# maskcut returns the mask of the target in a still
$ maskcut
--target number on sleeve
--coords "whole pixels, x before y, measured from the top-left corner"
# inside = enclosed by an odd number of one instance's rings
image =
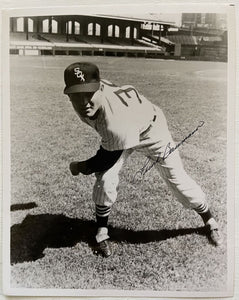
[[[135,94],[140,104],[141,102],[142,104],[142,100],[140,98],[138,93],[136,89],[132,87],[127,87],[129,88],[123,89],[121,88],[113,92],[115,93],[115,94],[120,100],[124,105],[129,106],[127,100],[131,98],[133,97],[130,94],[130,93],[132,90]],[[111,87],[117,87],[116,85],[106,80],[103,80],[101,79],[102,82],[107,85]]]
[[[132,98],[130,94],[128,94],[132,91],[134,91],[139,102],[140,103],[142,103],[142,100],[141,100],[137,91],[137,90],[132,87],[130,87],[126,89],[119,89],[116,91],[114,91],[114,92],[120,100],[124,105],[129,106],[127,102],[128,99]]]

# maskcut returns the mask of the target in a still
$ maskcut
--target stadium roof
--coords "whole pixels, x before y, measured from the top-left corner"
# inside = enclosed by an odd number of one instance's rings
[[[170,22],[162,21],[158,19],[154,18],[150,18],[150,16],[140,17],[141,16],[136,17],[128,16],[108,15],[99,14],[95,16],[97,16],[105,18],[114,19],[125,20],[129,21],[133,21],[142,23],[146,24],[158,24],[172,26],[172,27],[176,26],[175,23],[176,22]]]

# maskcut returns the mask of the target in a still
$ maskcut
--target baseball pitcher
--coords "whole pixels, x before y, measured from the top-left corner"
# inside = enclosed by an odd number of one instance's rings
[[[152,161],[167,185],[179,201],[186,207],[195,210],[201,217],[208,230],[209,238],[214,245],[219,246],[222,242],[222,237],[217,223],[210,212],[205,195],[199,186],[185,171],[176,146],[169,131],[165,117],[161,109],[150,102],[132,86],[128,85],[120,87],[106,80],[100,79],[99,70],[97,66],[91,63],[83,62],[78,62],[72,64],[65,69],[64,75],[65,85],[64,94],[68,95],[74,109],[82,121],[96,130],[101,137],[101,145],[95,156],[83,161],[75,161],[70,164],[70,172],[75,176],[80,173],[87,175],[94,173],[96,178],[93,190],[93,200],[95,204],[97,227],[96,240],[98,247],[98,253],[105,257],[111,256],[112,251],[110,245],[107,225],[112,205],[117,200],[117,189],[119,181],[119,172],[130,154],[134,151],[141,152]],[[167,154],[168,145],[174,150]]]

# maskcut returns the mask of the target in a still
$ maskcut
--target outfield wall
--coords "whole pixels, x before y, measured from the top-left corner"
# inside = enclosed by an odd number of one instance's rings
[[[73,44],[65,43],[35,42],[21,41],[12,41],[10,44],[10,54],[25,55],[81,55],[79,56],[88,55],[115,56],[131,56],[136,57],[161,56],[165,54],[163,48],[159,48],[136,46],[131,46],[96,44],[85,44],[75,43]]]

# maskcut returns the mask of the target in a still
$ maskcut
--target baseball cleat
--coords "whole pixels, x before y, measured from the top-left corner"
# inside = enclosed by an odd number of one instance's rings
[[[97,242],[96,253],[96,254],[101,255],[101,256],[106,258],[110,256],[112,253],[112,251],[108,241],[106,240],[103,241],[98,243]]]
[[[207,225],[209,229],[208,237],[211,243],[215,245],[216,246],[220,246],[223,242],[222,234],[221,233],[219,229],[218,223],[216,222],[214,218],[212,218],[206,223],[206,227]]]
[[[217,227],[216,229],[211,229],[209,232],[209,238],[212,244],[216,245],[214,246],[219,246],[223,243],[223,239],[220,231]]]

